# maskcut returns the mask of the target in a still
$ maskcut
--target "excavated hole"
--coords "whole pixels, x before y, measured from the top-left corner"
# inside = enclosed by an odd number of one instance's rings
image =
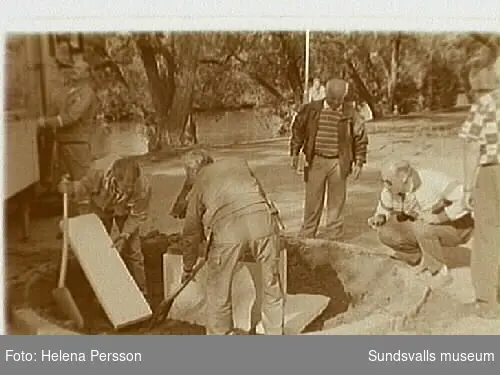
[[[328,296],[331,300],[325,311],[307,327],[304,331],[315,331],[321,329],[325,321],[347,310],[349,299],[335,271],[327,264],[311,268],[308,262],[301,257],[298,246],[291,244],[285,238],[282,245],[288,248],[288,294],[318,294]],[[69,261],[67,284],[86,322],[87,328],[81,333],[88,334],[145,334],[144,327],[139,326],[126,329],[118,332],[114,332],[84,274],[76,260]],[[151,303],[153,310],[162,301],[163,293],[162,256],[167,251],[174,254],[181,254],[182,240],[179,234],[166,235],[157,233],[153,233],[142,239],[149,290],[152,295]],[[56,284],[57,271],[39,275],[37,280],[33,282],[28,293],[30,307],[34,308],[39,314],[59,325],[66,327],[71,327],[61,314],[53,300],[51,293]],[[168,320],[163,325],[146,333],[153,334],[177,334],[184,335],[205,333],[204,327],[178,321]]]

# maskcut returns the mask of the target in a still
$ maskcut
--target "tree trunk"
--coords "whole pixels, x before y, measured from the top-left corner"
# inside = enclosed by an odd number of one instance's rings
[[[166,137],[169,144],[181,144],[183,140],[183,135],[186,129],[188,117],[191,113],[196,79],[196,74],[199,62],[199,55],[201,43],[200,38],[197,34],[191,34],[183,35],[176,38],[178,65],[176,77],[176,88],[171,110],[168,116],[167,125],[165,132]]]
[[[390,69],[390,73],[387,87],[388,91],[388,96],[389,110],[393,112],[395,104],[394,99],[398,76],[399,62],[399,53],[401,41],[401,36],[398,32],[398,35],[393,38],[392,43],[391,62]]]
[[[375,103],[372,96],[369,91],[362,79],[358,73],[352,61],[346,60],[346,65],[349,70],[349,74],[353,79],[359,90],[361,96],[367,103],[371,110],[373,114],[374,118],[380,117],[380,113],[377,109]]]
[[[136,43],[140,53],[148,80],[152,101],[155,111],[155,122],[152,134],[154,134],[152,141],[151,151],[160,149],[162,146],[162,134],[165,127],[170,109],[172,105],[174,86],[168,84],[165,80],[164,75],[160,74],[156,57],[156,48],[153,46],[152,41],[147,35],[141,35],[136,38]],[[168,74],[173,74],[173,72],[168,72]]]

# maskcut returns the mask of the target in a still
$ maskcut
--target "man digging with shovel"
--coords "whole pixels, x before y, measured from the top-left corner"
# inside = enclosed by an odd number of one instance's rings
[[[261,310],[264,333],[270,335],[283,335],[283,314],[284,294],[279,273],[279,221],[277,217],[278,212],[267,198],[259,182],[244,159],[231,158],[215,161],[204,150],[194,150],[184,156],[184,163],[187,174],[186,186],[192,186],[192,189],[183,189],[183,196],[177,200],[172,213],[174,217],[182,218],[186,209],[183,236],[187,243],[183,257],[183,280],[190,277],[199,255],[198,249],[204,238],[210,238],[207,259],[207,335],[227,335],[236,334],[233,321],[232,300],[232,283],[237,264],[246,249],[249,249],[261,269],[262,281],[262,303]],[[185,199],[187,190],[191,190],[187,205]]]

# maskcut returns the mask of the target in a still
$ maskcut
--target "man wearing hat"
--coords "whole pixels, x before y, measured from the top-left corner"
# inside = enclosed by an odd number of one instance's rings
[[[54,129],[59,148],[59,156],[65,170],[73,180],[78,180],[85,176],[92,163],[91,145],[90,145],[92,133],[94,128],[94,120],[98,105],[97,97],[91,85],[90,72],[89,64],[82,60],[77,60],[71,67],[69,76],[70,88],[64,98],[56,116],[40,119],[38,124],[42,127],[49,127]]]
[[[476,229],[471,257],[471,271],[476,297],[476,306],[479,315],[486,318],[496,318],[500,316],[500,307],[498,301],[500,290],[500,190],[500,91],[499,87],[500,79],[500,57],[495,62],[473,72],[470,77],[471,87],[475,94],[476,102],[472,105],[468,116],[462,127],[459,135],[464,141],[464,181],[465,191],[464,204],[474,211],[476,222]]]
[[[291,167],[297,169],[298,157],[301,150],[305,155],[304,180],[306,184],[305,193],[304,217],[301,232],[301,237],[314,238],[317,233],[324,205],[325,193],[327,193],[327,216],[326,233],[329,238],[337,239],[343,236],[343,213],[346,197],[346,182],[348,175],[353,174],[354,180],[358,178],[362,168],[366,161],[368,139],[365,130],[363,118],[355,112],[349,111],[344,107],[344,100],[348,90],[348,83],[341,79],[330,79],[326,85],[326,95],[323,100],[311,102],[302,108],[292,128],[292,134],[290,142]]]
[[[462,184],[445,174],[435,170],[414,168],[407,160],[393,160],[383,166],[381,175],[384,186],[374,216],[368,220],[370,226],[378,231],[379,240],[394,250],[392,257],[416,267],[417,273],[427,277],[433,288],[445,285],[451,281],[451,277],[446,266],[443,262],[444,258],[442,247],[454,247],[464,244],[470,240],[474,227],[474,220],[470,212],[463,204],[464,189]]]

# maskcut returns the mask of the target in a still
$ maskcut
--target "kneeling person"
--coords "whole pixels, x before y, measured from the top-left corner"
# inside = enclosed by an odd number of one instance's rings
[[[114,221],[116,223],[120,233],[114,244],[124,261],[142,293],[147,297],[147,290],[143,256],[139,233],[140,227],[147,219],[151,193],[150,184],[139,164],[132,158],[122,158],[115,161],[107,171],[96,169],[90,169],[83,178],[77,181],[64,180],[59,187],[60,192],[67,191],[72,199],[78,201],[80,207],[85,207],[80,213],[91,212],[97,214],[103,223],[110,235]]]
[[[197,260],[199,247],[205,237],[210,239],[207,264],[207,335],[225,335],[234,333],[232,302],[232,283],[237,264],[246,248],[249,249],[261,269],[263,294],[261,310],[263,327],[266,334],[283,334],[282,320],[283,308],[283,291],[278,268],[280,247],[278,224],[271,209],[267,204],[265,196],[261,186],[245,160],[234,158],[215,161],[203,149],[186,154],[185,161],[188,182],[194,182],[189,197],[182,237],[187,241],[183,257],[183,278],[188,277]]]
[[[474,223],[472,215],[463,205],[463,186],[457,181],[443,173],[433,170],[413,168],[408,161],[395,161],[384,166],[381,172],[384,185],[376,211],[374,216],[369,219],[369,224],[373,227],[378,229],[378,235],[381,242],[395,251],[393,257],[404,261],[414,266],[418,264],[417,272],[426,272],[437,277],[436,282],[447,282],[451,281],[447,268],[443,263],[443,257],[442,247],[453,247],[461,245],[469,241],[473,233]]]

